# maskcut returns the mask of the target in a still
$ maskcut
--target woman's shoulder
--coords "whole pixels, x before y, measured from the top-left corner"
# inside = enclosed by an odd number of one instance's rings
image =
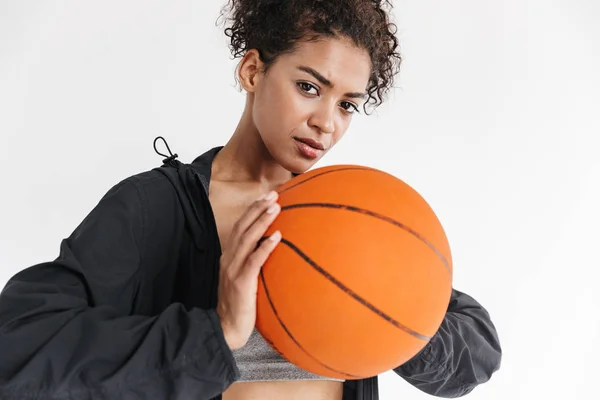
[[[146,219],[153,221],[153,225],[159,224],[162,220],[163,224],[176,222],[179,216],[183,217],[184,209],[187,203],[194,201],[197,205],[201,205],[202,201],[201,195],[194,199],[188,199],[186,193],[190,191],[197,192],[202,189],[200,182],[185,176],[187,174],[173,168],[158,167],[150,170],[140,172],[127,177],[117,184],[117,186],[129,186],[130,199],[134,191],[139,202],[139,205],[144,214]],[[183,164],[181,168],[189,168]]]
[[[176,154],[167,157],[150,169],[145,170],[123,178],[113,186],[100,202],[105,204],[104,209],[114,209],[115,213],[123,213],[119,210],[127,210],[124,217],[132,221],[137,221],[142,227],[144,242],[148,243],[173,240],[179,237],[182,231],[189,231],[195,242],[200,241],[210,223],[206,220],[210,213],[210,203],[208,197],[208,186],[212,161],[219,148],[212,148],[195,158],[191,163],[184,163],[178,160]]]
[[[136,173],[125,178],[116,185],[128,185],[137,191],[143,203],[145,203],[149,200],[167,202],[175,199],[176,196],[172,181],[168,177],[170,171],[166,170],[162,171],[157,168],[151,169]]]
[[[163,208],[173,202],[182,202],[189,193],[196,193],[190,200],[196,202],[202,202],[204,196],[198,191],[203,189],[207,193],[211,170],[212,160],[221,147],[214,147],[206,151],[194,159],[190,164],[177,160],[177,154],[173,154],[162,160],[162,164],[158,164],[151,169],[140,172],[126,178],[118,184],[129,184],[138,191],[142,201],[153,207]]]
[[[210,179],[210,171],[212,159],[217,152],[213,148],[195,159],[190,163],[183,163],[175,159],[163,160],[163,164],[128,177],[124,181],[130,184],[131,190],[135,189],[140,200],[140,207],[143,211],[146,222],[154,230],[158,229],[166,233],[173,233],[182,229],[184,225],[191,230],[194,237],[201,236],[201,231],[205,231],[208,224],[207,218],[210,214],[210,202],[208,196],[208,186]]]

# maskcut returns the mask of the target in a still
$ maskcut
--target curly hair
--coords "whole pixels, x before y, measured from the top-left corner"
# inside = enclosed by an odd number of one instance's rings
[[[314,41],[322,37],[345,37],[351,40],[357,47],[365,49],[370,55],[372,70],[367,89],[368,98],[364,105],[365,113],[369,104],[376,108],[383,102],[385,95],[393,85],[394,77],[398,73],[402,57],[397,51],[399,45],[396,36],[396,25],[390,22],[388,14],[392,7],[391,2],[382,0],[229,0],[222,10],[221,17],[225,17],[225,34],[230,40],[229,47],[234,58],[241,57],[250,49],[257,49],[265,66],[265,72],[280,55],[294,51],[296,44],[300,41]]]

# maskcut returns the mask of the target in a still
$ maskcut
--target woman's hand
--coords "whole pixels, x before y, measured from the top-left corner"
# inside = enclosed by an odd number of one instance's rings
[[[251,204],[235,225],[220,258],[220,273],[217,312],[220,319],[226,341],[232,350],[240,348],[245,345],[254,329],[256,321],[256,304],[259,272],[262,266],[280,241],[282,235],[278,230],[257,247],[259,241],[280,212],[280,207],[276,201],[278,197],[277,191],[269,194]]]

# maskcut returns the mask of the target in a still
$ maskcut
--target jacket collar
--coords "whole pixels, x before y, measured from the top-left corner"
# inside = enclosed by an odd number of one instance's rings
[[[218,146],[212,148],[199,156],[190,164],[194,169],[197,173],[199,177],[203,187],[206,193],[208,193],[210,178],[211,178],[212,166],[213,161],[216,155],[224,146]]]
[[[197,172],[206,193],[208,193],[209,185],[211,176],[212,168],[212,164],[216,155],[224,146],[218,146],[212,148],[199,156],[194,160],[191,164]],[[294,178],[300,174],[293,174]]]

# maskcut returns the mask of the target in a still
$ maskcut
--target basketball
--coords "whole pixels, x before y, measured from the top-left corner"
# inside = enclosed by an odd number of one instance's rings
[[[259,278],[258,287],[256,328],[263,337],[281,356],[305,371],[327,377],[348,380],[371,377],[395,368],[412,358],[424,347],[439,328],[446,312],[452,291],[452,264],[449,244],[444,229],[431,207],[412,187],[390,174],[373,168],[355,165],[337,165],[317,168],[295,177],[278,188],[281,211],[265,235],[281,230],[282,240],[263,266]]]

